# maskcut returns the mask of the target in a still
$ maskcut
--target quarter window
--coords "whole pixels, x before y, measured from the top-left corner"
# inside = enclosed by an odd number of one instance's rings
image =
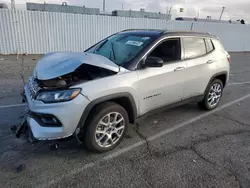
[[[187,37],[182,39],[185,51],[185,59],[188,59],[198,57],[206,54],[206,48],[205,43],[203,38],[191,37]]]
[[[206,40],[207,53],[208,53],[214,50],[214,47],[212,42],[211,39],[206,39],[205,42]]]

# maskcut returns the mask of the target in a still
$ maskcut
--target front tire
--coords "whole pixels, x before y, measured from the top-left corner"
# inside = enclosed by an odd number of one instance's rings
[[[87,148],[95,152],[105,152],[114,149],[122,140],[127,130],[128,125],[129,121],[128,115],[125,109],[121,106],[115,103],[111,102],[105,102],[95,107],[91,112],[86,122],[86,128],[84,142]]]
[[[203,109],[208,110],[212,110],[216,108],[218,106],[222,96],[223,92],[223,85],[222,81],[218,79],[214,79],[211,83],[206,91],[204,98],[201,102],[198,103],[199,106]]]

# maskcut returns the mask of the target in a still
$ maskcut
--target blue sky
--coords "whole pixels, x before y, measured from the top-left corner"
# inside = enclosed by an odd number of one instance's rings
[[[122,4],[124,9],[129,10],[129,9],[136,10],[140,10],[140,8],[144,8],[148,11],[162,12],[162,13],[166,12],[167,8],[173,6],[172,12],[173,16],[184,16],[193,17],[198,16],[204,18],[207,16],[211,16],[214,19],[218,19],[222,8],[224,6],[226,7],[225,12],[223,15],[223,19],[230,19],[234,20],[239,19],[244,19],[250,23],[250,1],[248,0],[234,1],[236,0],[202,0],[204,1],[198,0],[106,0],[106,10],[110,12],[115,9],[122,9]],[[44,0],[15,0],[18,7],[25,8],[25,2],[30,2],[45,3],[43,2],[52,3],[56,3],[60,4],[64,1],[71,5],[84,5],[88,7],[96,7],[102,9],[102,0]],[[184,8],[184,12],[180,14],[179,9],[180,7]],[[0,0],[0,2],[9,2],[12,0]]]

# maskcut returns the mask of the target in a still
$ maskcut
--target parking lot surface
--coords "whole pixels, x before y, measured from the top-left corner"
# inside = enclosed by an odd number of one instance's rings
[[[25,138],[17,139],[10,130],[11,126],[19,124],[25,107],[21,102],[20,93],[36,62],[42,56],[20,56],[17,61],[15,56],[0,56],[0,63],[0,183],[0,187],[87,187],[158,187],[170,188],[179,187],[195,188],[208,187],[229,188],[233,187],[250,188],[250,62],[250,53],[231,53],[231,70],[230,79],[219,107],[211,112],[201,111],[195,103],[188,104],[151,115],[139,120],[135,125],[130,125],[128,133],[120,145],[112,151],[101,154],[92,153],[86,150],[83,145],[79,145],[76,140],[59,142],[59,148],[53,151],[50,146],[54,142],[38,142],[34,144],[29,143]]]

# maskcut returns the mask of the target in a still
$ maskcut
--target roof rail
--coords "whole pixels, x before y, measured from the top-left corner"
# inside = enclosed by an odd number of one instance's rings
[[[121,31],[125,31],[136,30],[140,30],[138,29],[126,29]]]
[[[135,29],[126,29],[121,31],[133,31],[136,30],[134,31],[139,30],[152,31],[160,31],[165,32],[165,29],[148,29],[142,28],[139,28]]]
[[[213,35],[209,32],[204,32],[196,31],[182,30],[166,30],[165,33],[175,33],[179,32],[186,33],[195,33],[206,34]]]

